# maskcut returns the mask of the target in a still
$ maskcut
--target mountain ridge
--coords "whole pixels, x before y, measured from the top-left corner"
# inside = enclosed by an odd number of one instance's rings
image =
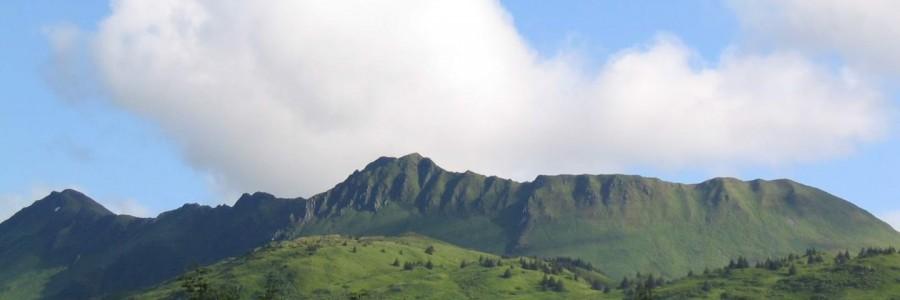
[[[542,175],[525,182],[468,172],[450,172],[417,153],[397,158],[382,156],[328,190],[308,198],[281,198],[262,192],[242,195],[232,206],[187,204],[149,219],[113,214],[88,197],[74,190],[53,193],[0,224],[0,297],[4,286],[22,278],[18,273],[38,272],[47,283],[38,291],[43,298],[80,298],[89,295],[110,295],[151,285],[181,273],[191,264],[209,264],[223,258],[240,255],[273,240],[322,234],[395,235],[414,232],[475,250],[502,255],[555,257],[562,256],[583,258],[616,277],[636,271],[660,273],[669,277],[706,266],[718,266],[735,256],[762,258],[800,251],[808,247],[831,249],[900,243],[897,232],[861,208],[818,189],[788,180],[762,180],[742,181],[731,178],[716,178],[689,185],[634,175]],[[55,200],[71,204],[72,218],[52,218]],[[29,211],[41,212],[29,217]]]

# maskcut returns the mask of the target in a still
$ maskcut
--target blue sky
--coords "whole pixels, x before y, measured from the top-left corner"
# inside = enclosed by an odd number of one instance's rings
[[[75,99],[61,95],[47,79],[60,69],[53,66],[54,50],[47,37],[53,28],[70,27],[84,33],[82,45],[90,45],[100,22],[112,13],[107,1],[31,1],[13,0],[0,4],[0,35],[5,44],[0,50],[0,100],[0,134],[5,142],[0,149],[0,204],[5,217],[51,190],[73,187],[80,189],[116,211],[148,216],[191,202],[212,204],[233,202],[238,192],[249,192],[266,187],[268,182],[245,184],[247,178],[260,178],[249,167],[228,165],[204,157],[209,145],[197,146],[187,132],[204,130],[165,121],[174,109],[159,110],[136,108],[135,102],[148,100],[112,100],[130,91],[88,93]],[[564,53],[577,53],[580,68],[596,70],[628,49],[650,47],[661,34],[675,37],[707,64],[714,65],[724,53],[736,47],[767,53],[781,45],[759,47],[753,33],[743,29],[733,6],[719,1],[554,1],[502,1],[521,38],[542,57],[550,59]],[[897,118],[888,118],[885,132],[875,139],[852,143],[853,150],[812,160],[769,163],[738,157],[739,163],[710,166],[691,162],[660,166],[652,158],[606,164],[589,161],[584,168],[542,169],[540,163],[527,170],[511,169],[509,176],[527,178],[533,173],[555,173],[570,170],[583,173],[625,172],[657,177],[678,182],[698,182],[713,176],[736,176],[744,179],[763,178],[789,178],[818,187],[842,197],[878,215],[890,218],[900,211],[898,178],[900,145],[896,131]],[[804,53],[828,69],[852,64],[852,57],[822,58],[830,49],[814,50],[797,46]],[[896,106],[899,98],[889,70],[874,85],[884,96],[886,109]],[[505,169],[472,165],[479,160],[434,154],[438,164],[445,156],[452,166],[477,170],[488,169],[502,176]],[[348,164],[363,167],[365,153],[347,159],[349,163],[336,165],[334,173],[349,174]],[[226,160],[239,159],[253,151],[208,154]],[[322,172],[320,164],[308,169],[284,171],[278,175]],[[325,189],[305,188],[285,190],[307,196]],[[388,149],[402,152],[412,148],[405,145]],[[75,55],[75,59],[89,60],[88,55]],[[83,75],[90,80],[98,79],[89,73]],[[428,157],[427,151],[415,149]]]

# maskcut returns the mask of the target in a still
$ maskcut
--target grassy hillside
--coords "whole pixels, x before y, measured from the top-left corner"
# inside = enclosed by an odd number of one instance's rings
[[[531,258],[502,258],[480,252],[465,249],[424,237],[407,235],[400,237],[375,237],[351,238],[336,236],[319,236],[274,243],[242,257],[229,259],[206,268],[201,272],[193,271],[135,296],[131,299],[186,299],[199,293],[187,291],[186,283],[209,287],[205,295],[214,295],[220,299],[291,299],[295,298],[310,299],[897,299],[900,295],[900,256],[894,249],[872,249],[861,255],[854,253],[841,260],[840,254],[809,250],[803,254],[791,254],[787,257],[753,262],[740,257],[722,268],[692,272],[679,279],[672,280],[646,273],[631,276],[612,282],[600,271],[566,265],[564,261],[557,261],[555,271],[551,260],[544,261],[547,268],[534,270],[523,268],[522,262],[542,262]],[[561,292],[546,284],[546,278],[563,281]],[[500,265],[489,267],[478,263],[482,259],[501,261]],[[408,263],[416,264],[408,269],[403,267]],[[429,246],[434,248],[432,254],[427,254]]]
[[[542,288],[541,283],[545,275],[544,271],[523,269],[520,261],[532,262],[531,258],[502,258],[489,254],[465,249],[424,237],[407,235],[399,237],[365,237],[356,239],[337,236],[318,236],[274,243],[241,257],[227,260],[208,267],[203,275],[193,272],[134,297],[134,299],[181,299],[190,295],[183,286],[186,281],[201,282],[210,287],[210,293],[224,294],[242,299],[265,298],[268,292],[280,299],[540,299],[584,299],[604,296],[603,291],[591,289],[593,283],[609,284],[609,280],[602,274],[583,268],[558,269],[551,277],[562,282],[562,291],[556,291],[555,286]],[[479,260],[501,261],[499,265],[480,264]],[[616,296],[615,291],[606,296]]]
[[[701,272],[655,289],[652,293],[656,299],[900,299],[900,256],[893,251],[885,254],[871,253],[861,258],[857,253],[851,254],[851,258],[843,262],[836,261],[836,253],[814,252],[782,259],[767,266],[750,266],[746,268],[726,268],[710,271],[706,275]]]
[[[582,258],[616,278],[638,271],[677,278],[691,269],[720,266],[733,257],[744,256],[753,259],[781,256],[811,247],[828,250],[854,248],[872,245],[900,245],[900,235],[888,225],[850,203],[814,188],[787,180],[753,181],[719,178],[696,184],[681,184],[637,176],[613,175],[573,175],[539,176],[532,182],[520,182],[468,172],[448,172],[427,158],[414,154],[398,158],[380,157],[333,188],[310,198],[278,198],[264,193],[244,194],[233,206],[221,205],[214,207],[188,204],[150,219],[113,214],[88,197],[74,190],[55,192],[0,223],[0,298],[31,299],[79,299],[120,295],[157,284],[183,272],[189,265],[204,265],[244,254],[271,241],[323,234],[347,234],[356,236],[395,235],[413,232],[464,247],[496,255]]]

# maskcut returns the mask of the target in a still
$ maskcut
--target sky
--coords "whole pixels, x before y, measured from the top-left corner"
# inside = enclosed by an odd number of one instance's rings
[[[283,197],[309,196],[324,191],[377,157],[421,153],[447,169],[529,180],[539,174],[628,173],[693,184],[717,175],[753,179],[790,178],[845,198],[896,226],[900,225],[900,138],[896,108],[900,100],[900,35],[891,12],[900,11],[897,1],[702,1],[415,1],[291,1],[117,0],[113,1],[13,0],[0,4],[0,151],[0,220],[54,190],[75,187],[116,212],[148,217],[190,202],[213,205],[233,203],[242,192],[267,191]]]

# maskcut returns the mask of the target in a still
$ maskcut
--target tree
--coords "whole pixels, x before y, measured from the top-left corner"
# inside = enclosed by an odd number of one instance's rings
[[[620,283],[619,285],[619,289],[626,290],[630,288],[631,286],[631,281],[626,277],[624,277]]]
[[[707,280],[706,282],[705,280],[702,286],[702,290],[705,292],[709,292],[712,288],[712,287],[709,281]]]
[[[209,272],[206,268],[198,267],[181,278],[181,285],[190,300],[204,300],[212,298],[209,285],[204,276]]]
[[[403,265],[403,269],[409,271],[414,269],[416,265],[410,262],[405,262]]]
[[[425,253],[431,255],[435,252],[435,248],[431,245],[430,245],[426,248]]]
[[[467,262],[466,260],[462,260],[460,264],[460,267],[461,269],[466,267],[467,266]]]
[[[553,285],[553,290],[557,292],[561,292],[566,290],[565,289],[564,283],[562,279],[560,279],[556,281],[554,287]]]
[[[844,254],[845,253],[839,253],[835,256],[834,260],[835,264],[841,265],[849,261],[849,257],[845,257]]]
[[[592,280],[591,283],[591,288],[594,290],[601,290],[608,289],[608,287],[603,284],[600,280]]]
[[[428,260],[425,265],[425,268],[428,269],[433,269],[434,266],[431,260]]]
[[[789,269],[788,275],[791,276],[793,276],[797,274],[797,270],[795,266],[792,264]]]
[[[394,266],[399,266],[400,264],[399,265],[399,260],[395,258],[395,259],[392,263],[391,265]]]
[[[353,246],[351,250],[352,253],[357,253],[357,247],[355,246]]]
[[[282,294],[281,287],[282,283],[276,276],[272,271],[266,275],[265,288],[264,293],[261,298],[261,300],[271,300],[280,299]]]
[[[504,273],[503,273],[501,277],[504,278],[511,278],[512,276],[512,270],[513,269],[510,268],[506,269]]]

